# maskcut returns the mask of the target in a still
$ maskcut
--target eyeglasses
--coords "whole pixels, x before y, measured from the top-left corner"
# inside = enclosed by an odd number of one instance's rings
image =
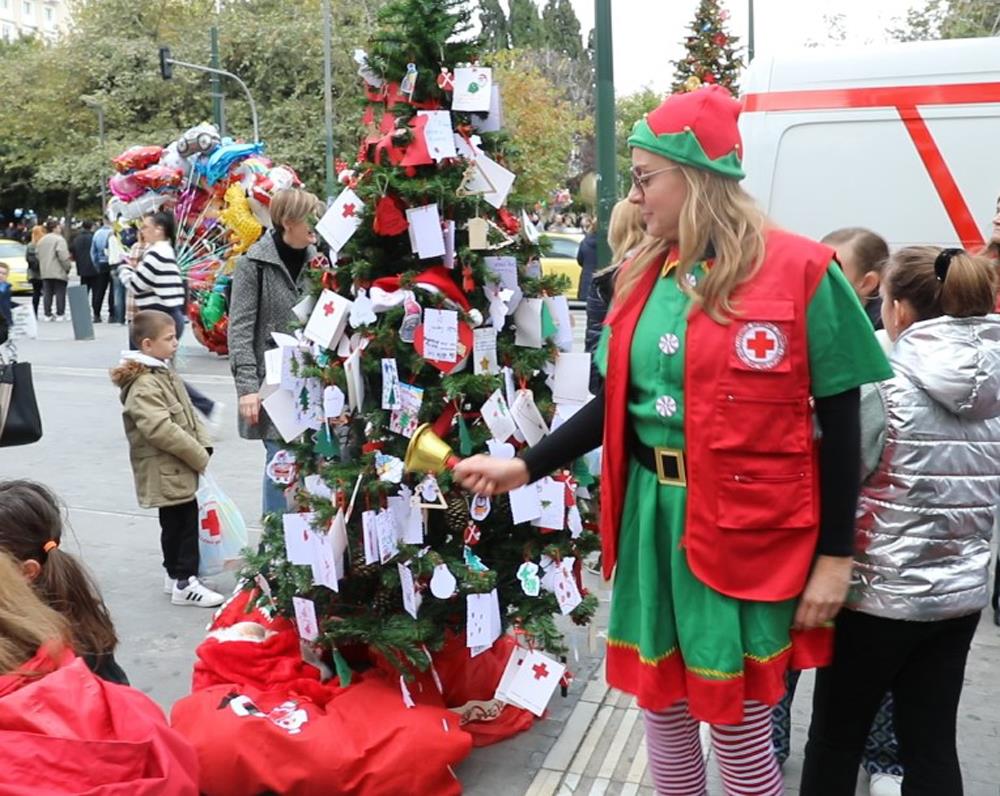
[[[632,187],[639,191],[644,196],[646,183],[653,177],[662,173],[678,169],[678,166],[671,166],[644,173],[637,167],[632,167],[630,172]]]

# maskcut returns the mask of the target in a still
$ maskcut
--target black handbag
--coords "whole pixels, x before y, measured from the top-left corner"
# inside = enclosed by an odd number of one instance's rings
[[[41,418],[35,396],[30,363],[24,362],[0,363],[0,447],[16,446],[37,442],[42,436]]]

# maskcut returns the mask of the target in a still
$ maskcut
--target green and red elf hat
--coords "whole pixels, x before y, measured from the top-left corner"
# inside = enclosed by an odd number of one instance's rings
[[[729,179],[740,180],[746,177],[741,164],[742,145],[737,123],[741,107],[727,89],[717,84],[704,86],[694,91],[671,95],[658,107],[636,123],[628,140],[628,145],[652,152],[675,162],[713,172]]]

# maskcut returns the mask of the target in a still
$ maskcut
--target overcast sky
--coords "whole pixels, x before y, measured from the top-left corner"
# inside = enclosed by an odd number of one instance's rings
[[[699,3],[695,0],[612,0],[613,16],[616,94],[628,94],[646,85],[664,92],[671,82],[672,72],[670,61],[678,58],[683,52],[682,42]],[[811,41],[825,41],[827,27],[823,16],[842,12],[849,42],[885,41],[884,30],[905,16],[908,7],[924,4],[919,0],[755,0],[755,48],[757,56],[798,48]],[[745,47],[748,22],[748,0],[731,0],[723,5],[731,11],[730,28]],[[585,36],[593,26],[595,0],[572,0]]]

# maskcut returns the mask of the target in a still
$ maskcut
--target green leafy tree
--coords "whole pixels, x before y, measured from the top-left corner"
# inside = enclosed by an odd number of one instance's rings
[[[717,83],[723,85],[735,94],[738,92],[738,78],[744,62],[739,54],[738,38],[730,34],[727,29],[729,14],[717,0],[701,0],[693,20],[689,26],[690,32],[685,41],[686,55],[673,63],[675,70],[672,91],[677,92],[692,89],[703,83]]]
[[[366,395],[359,410],[335,422],[340,456],[330,456],[329,425],[290,444],[300,476],[317,475],[332,489],[344,491],[344,504],[355,482],[361,488],[347,528],[348,562],[337,592],[314,584],[311,569],[288,562],[280,515],[266,518],[261,550],[250,558],[246,576],[266,575],[277,610],[291,617],[293,596],[307,596],[315,602],[321,625],[320,641],[344,667],[339,651],[361,644],[379,652],[404,672],[428,667],[425,649],[438,650],[450,634],[464,631],[467,597],[497,589],[503,625],[517,627],[543,648],[559,652],[563,643],[552,616],[559,611],[555,595],[545,591],[531,597],[520,584],[517,571],[527,562],[579,558],[597,546],[597,535],[585,530],[576,537],[565,528],[547,534],[527,523],[514,524],[508,497],[494,498],[488,515],[473,522],[467,496],[453,486],[447,473],[438,476],[449,510],[429,511],[422,544],[403,544],[382,563],[366,563],[363,513],[384,508],[401,490],[398,480],[383,470],[386,456],[403,459],[409,441],[383,407],[382,360],[394,360],[401,383],[392,389],[399,396],[403,384],[423,390],[417,421],[437,424],[454,450],[462,455],[484,450],[492,435],[479,414],[484,401],[505,386],[503,376],[466,367],[447,375],[428,362],[401,331],[414,307],[403,305],[380,312],[375,323],[360,324],[356,331],[368,340],[360,359]],[[357,80],[354,89],[375,120],[391,113],[397,135],[366,137],[354,166],[354,189],[363,204],[362,222],[330,268],[312,270],[313,293],[330,288],[349,298],[378,279],[397,280],[425,309],[446,308],[446,293],[422,289],[419,274],[436,262],[417,257],[405,229],[395,235],[376,223],[388,204],[398,209],[436,204],[441,218],[456,222],[456,262],[443,277],[468,298],[471,309],[457,309],[461,323],[479,327],[490,316],[487,286],[494,283],[485,255],[513,257],[525,298],[556,294],[564,286],[560,277],[544,277],[526,267],[539,248],[521,236],[509,241],[499,228],[513,232],[517,203],[506,214],[463,188],[472,163],[460,157],[406,166],[402,161],[416,142],[411,124],[419,106],[450,109],[450,97],[435,81],[442,68],[473,60],[480,54],[475,42],[468,40],[469,12],[466,0],[396,0],[383,7],[369,49],[369,63],[386,81],[394,83],[411,62],[418,68],[412,96],[401,99],[367,91]],[[511,368],[516,385],[531,390],[544,417],[551,418],[554,406],[542,369],[558,355],[543,313],[544,342],[540,348],[516,346],[511,324],[498,331],[498,362]],[[307,353],[296,375],[349,392],[343,359],[329,351]],[[481,134],[483,153],[515,170],[519,141],[510,129]],[[328,497],[317,497],[299,489],[294,496],[300,511],[314,512],[313,527],[323,533],[338,511]],[[407,566],[424,597],[415,618],[404,610],[399,565]],[[454,596],[435,597],[425,589],[437,567],[445,566],[458,582]],[[472,249],[471,222],[495,224],[486,241],[494,250]],[[587,622],[597,604],[589,595],[571,614],[574,621]],[[473,115],[452,110],[453,128],[468,134]],[[416,490],[423,477],[406,476],[406,483]],[[515,102],[509,111],[519,125]]]
[[[910,41],[995,36],[1000,34],[1000,0],[931,0],[920,7],[910,8],[901,24],[888,31],[892,37],[901,41]]]
[[[554,51],[572,60],[576,60],[584,57],[584,51],[580,23],[570,0],[548,0],[542,12],[542,19],[547,50]]]
[[[627,142],[629,136],[635,123],[662,102],[662,96],[650,88],[646,87],[634,93],[617,97],[615,114],[616,134],[617,168],[620,185],[620,192],[623,197],[629,189],[629,174],[631,167],[631,155]]]
[[[481,40],[485,49],[493,52],[507,49],[509,45],[509,35],[507,18],[498,0],[480,0],[479,7],[479,17],[481,29]]]
[[[510,46],[517,49],[545,49],[545,35],[538,9],[533,0],[509,0],[509,22]]]
[[[73,5],[71,29],[50,45],[22,42],[0,47],[0,90],[6,101],[0,105],[0,127],[5,131],[0,148],[0,201],[34,205],[41,210],[57,208],[71,216],[77,206],[96,213],[100,179],[110,158],[133,144],[168,143],[189,127],[211,118],[209,76],[177,67],[172,81],[162,81],[159,71],[158,46],[170,46],[176,59],[203,64],[209,63],[209,26],[219,26],[222,67],[244,78],[257,102],[266,154],[277,162],[293,163],[303,179],[313,187],[323,184],[322,26],[315,24],[321,13],[320,0],[286,3],[273,0],[224,3],[216,16],[214,0],[162,0],[156,3],[135,3],[130,0],[89,0]],[[358,99],[341,88],[355,83],[357,68],[350,53],[364,43],[371,29],[372,15],[385,0],[366,0],[364,4],[333,0],[334,27],[339,33],[333,61],[335,141],[355,141],[360,123]],[[223,78],[229,135],[250,139],[250,113],[240,88]],[[82,102],[83,96],[104,106],[107,143],[103,151],[98,143],[96,114]]]
[[[567,96],[565,88],[554,83],[535,52],[506,49],[487,58],[495,70],[495,78],[503,89],[505,121],[510,138],[507,155],[512,169],[518,176],[512,201],[529,204],[566,185],[567,173],[579,142],[593,133],[592,119],[582,116]]]

